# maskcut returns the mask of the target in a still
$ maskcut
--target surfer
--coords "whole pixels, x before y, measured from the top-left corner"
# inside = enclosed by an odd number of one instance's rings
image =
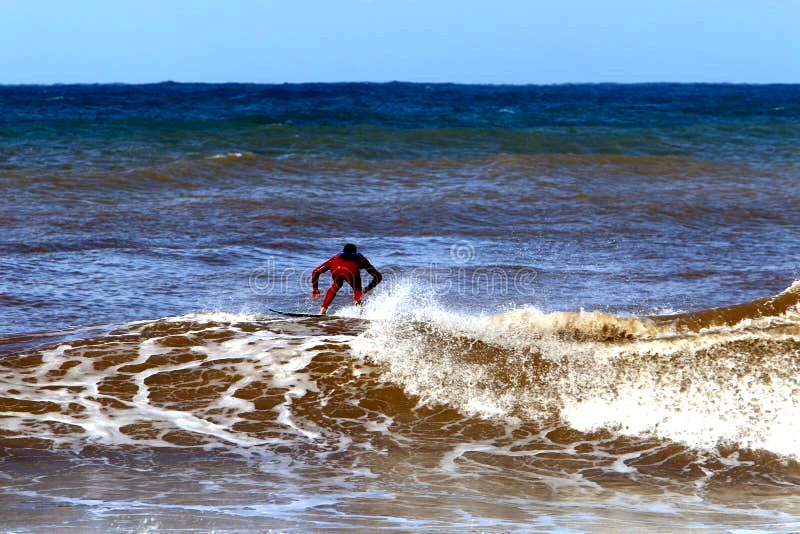
[[[327,291],[321,306],[319,313],[325,316],[329,306],[344,282],[348,283],[353,289],[354,300],[356,304],[361,304],[363,294],[367,293],[376,287],[382,280],[382,275],[369,261],[366,257],[357,252],[356,246],[348,243],[344,245],[342,252],[330,258],[314,270],[311,277],[312,289],[312,299],[317,299],[321,296],[318,287],[318,279],[321,274],[330,270],[333,283]],[[361,268],[365,270],[372,276],[372,280],[362,292],[362,288],[360,272]]]

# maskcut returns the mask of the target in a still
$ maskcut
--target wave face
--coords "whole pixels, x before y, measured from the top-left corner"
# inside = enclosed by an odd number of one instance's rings
[[[341,318],[297,320],[221,313],[194,315],[128,324],[95,338],[75,339],[0,359],[0,414],[4,420],[1,442],[4,458],[19,461],[31,450],[45,450],[69,470],[87,476],[89,457],[126,454],[150,459],[137,476],[149,477],[153,468],[179,471],[196,457],[204,473],[208,458],[219,458],[235,467],[223,469],[224,476],[236,476],[246,491],[260,484],[302,479],[304,502],[271,513],[287,521],[303,521],[335,476],[336,495],[327,495],[322,513],[355,513],[350,526],[379,525],[382,519],[362,512],[388,497],[375,490],[375,483],[403,503],[418,492],[447,493],[456,501],[439,506],[439,518],[404,509],[399,515],[428,527],[453,522],[474,490],[495,507],[536,507],[553,498],[567,498],[573,506],[604,506],[618,501],[631,519],[650,512],[689,523],[710,520],[695,506],[699,496],[744,525],[768,521],[789,525],[784,505],[770,517],[771,502],[797,494],[800,477],[800,396],[800,283],[773,298],[737,307],[737,321],[730,321],[731,309],[668,317],[622,317],[598,312],[550,313],[527,307],[496,315],[467,316],[449,311],[408,283],[373,300],[363,310],[345,309]],[[33,485],[6,484],[9,494],[67,502],[70,497],[59,474],[47,472]],[[565,526],[582,524],[552,502],[545,512]],[[172,496],[181,480],[197,484],[197,471],[191,470],[160,489]],[[648,509],[641,496],[658,491],[661,510]],[[104,502],[102,506],[131,508],[136,492],[125,493],[119,504]],[[244,507],[213,512],[242,519]],[[239,471],[254,465],[262,474],[246,476]],[[752,501],[754,487],[762,497]],[[120,469],[113,461],[105,470]]]

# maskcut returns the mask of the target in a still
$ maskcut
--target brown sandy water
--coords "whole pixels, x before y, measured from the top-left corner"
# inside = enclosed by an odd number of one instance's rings
[[[66,523],[76,530],[184,528],[222,530],[349,528],[610,531],[623,524],[638,531],[715,531],[738,528],[793,529],[800,514],[800,465],[796,461],[800,327],[796,318],[797,290],[795,285],[765,307],[763,302],[716,312],[717,320],[677,318],[635,318],[593,313],[567,314],[520,309],[499,316],[465,317],[429,307],[397,315],[398,295],[376,300],[363,311],[378,319],[347,318],[304,319],[208,314],[129,324],[99,337],[82,338],[9,355],[0,361],[0,415],[3,419],[0,485],[8,529],[44,531]],[[389,309],[394,319],[379,318]]]

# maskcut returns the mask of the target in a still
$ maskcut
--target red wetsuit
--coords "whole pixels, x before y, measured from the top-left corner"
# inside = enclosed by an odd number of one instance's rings
[[[345,281],[353,288],[355,302],[360,304],[362,297],[362,287],[360,273],[360,269],[364,269],[373,277],[365,292],[369,292],[382,281],[382,274],[370,264],[367,258],[358,253],[348,253],[342,252],[332,257],[315,269],[312,274],[311,280],[313,289],[318,291],[318,279],[321,274],[330,270],[333,283],[327,291],[322,304],[323,309],[328,307]]]

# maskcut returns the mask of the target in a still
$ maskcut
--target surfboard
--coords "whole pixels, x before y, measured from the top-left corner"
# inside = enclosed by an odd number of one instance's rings
[[[269,311],[282,315],[292,317],[332,317],[331,315],[327,315],[308,313],[297,312],[293,312],[278,310],[272,308],[268,308]]]

